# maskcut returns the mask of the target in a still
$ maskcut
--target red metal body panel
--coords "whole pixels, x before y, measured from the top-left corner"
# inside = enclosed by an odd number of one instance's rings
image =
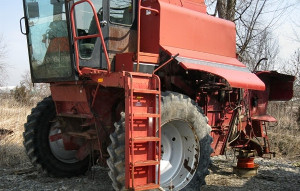
[[[117,88],[102,88],[97,89],[97,83],[89,81],[90,82],[72,83],[67,84],[63,83],[54,83],[50,85],[53,100],[55,101],[57,113],[59,116],[70,117],[80,117],[84,118],[93,119],[94,118],[93,111],[97,113],[100,116],[96,119],[104,122],[101,123],[105,126],[112,126],[113,122],[112,118],[114,114],[112,111],[114,106],[119,103],[119,99],[122,99],[123,97],[124,90]],[[94,97],[96,97],[95,102],[93,106],[91,104]],[[109,81],[109,79],[105,78],[105,81]],[[115,115],[119,117],[119,113]],[[116,78],[110,78],[114,80]]]
[[[115,70],[116,72],[129,71],[133,71],[133,60],[134,54],[132,53],[126,53],[122,54],[116,54],[115,61]]]
[[[85,88],[80,85],[76,85],[75,83],[71,84],[54,84],[54,83],[50,86],[53,100],[58,101],[67,101],[80,102],[84,102],[88,99],[87,96],[86,88]]]
[[[275,71],[260,71],[262,72],[257,72],[256,74],[266,85],[270,87],[268,99],[270,101],[287,101],[293,98],[293,84],[295,80],[295,77],[290,75],[282,74],[279,73]]]
[[[236,59],[236,53],[235,36],[236,36],[234,23],[220,19],[198,12],[187,9],[182,9],[181,7],[160,1],[160,14],[159,43],[161,47],[173,56],[179,54],[179,57],[192,61],[181,61],[181,66],[187,70],[198,70],[208,72],[219,76],[227,80],[232,87],[250,89],[261,90],[265,89],[264,83],[254,74],[249,71],[244,64],[243,64]],[[196,65],[193,61],[199,62]]]
[[[160,5],[160,22],[159,24],[160,28],[159,33],[160,37],[159,40],[159,44],[162,46],[181,48],[189,50],[217,55],[220,55],[234,58],[236,55],[236,36],[235,27],[234,23],[205,14],[200,12],[194,11],[177,6],[161,1],[159,1]]]
[[[61,84],[52,84],[50,87],[53,100],[55,101],[56,109],[58,115],[67,116],[76,116],[86,118],[93,118],[93,116],[90,110],[89,105],[87,100],[89,99],[86,90],[86,86],[84,89],[82,86],[74,84],[65,84],[59,85]]]
[[[220,103],[218,100],[218,96],[210,96],[212,95],[206,97],[206,105],[205,113],[209,120],[208,124],[212,127],[211,136],[212,136],[214,141],[211,145],[214,150],[214,151],[211,156],[216,156],[224,153],[224,149],[225,150],[228,133],[230,129],[230,124],[235,113],[230,109],[230,103],[228,102],[224,103]]]
[[[182,47],[181,48],[177,47],[165,46],[163,44],[162,48],[167,52],[172,55],[180,54],[177,56],[181,57],[193,59],[198,60],[206,61],[211,62],[220,63],[231,66],[239,67],[243,69],[244,68],[246,68],[246,66],[242,63],[235,58],[237,57],[233,57],[225,56],[214,54],[203,52],[202,52],[195,50],[186,49]]]
[[[250,91],[250,95],[251,99],[250,106],[252,108],[251,113],[252,119],[257,119],[264,121],[276,121],[276,119],[268,115],[267,114],[267,109],[268,101],[285,101],[290,100],[293,96],[293,83],[295,79],[295,77],[293,76],[281,74],[273,71],[266,71],[262,72],[258,72],[256,75],[266,84],[266,89],[263,91]]]
[[[163,1],[167,3],[168,3],[182,7],[192,10],[204,13],[206,13],[206,6],[204,0],[160,0],[161,2]]]
[[[252,120],[261,121],[273,122],[277,122],[277,121],[273,116],[269,115],[265,114],[267,115],[260,115],[252,116],[251,118]]]
[[[250,72],[244,71],[239,71],[232,69],[227,69],[220,67],[216,67],[204,65],[180,62],[181,66],[188,70],[196,70],[205,71],[219,76],[227,80],[231,87],[248,89],[263,90],[264,90],[265,86],[263,82],[254,74],[249,71]]]
[[[142,9],[144,10],[139,10],[141,11],[140,20],[140,51],[143,52],[153,53],[158,54],[159,52],[159,22],[160,16],[152,11],[151,14],[146,14],[146,10]],[[157,1],[153,2],[145,1],[147,2],[142,2],[142,6],[146,7],[150,7],[153,9],[155,9],[159,10],[159,5]]]

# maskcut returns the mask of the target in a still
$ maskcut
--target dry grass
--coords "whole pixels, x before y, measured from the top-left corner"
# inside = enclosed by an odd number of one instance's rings
[[[0,114],[1,118],[0,123],[0,166],[6,166],[25,165],[29,164],[23,145],[23,138],[22,134],[24,130],[23,126],[26,121],[27,117],[31,112],[31,108],[35,106],[36,102],[29,106],[16,103],[13,98],[9,97],[1,97],[0,102]],[[300,155],[300,130],[296,121],[297,117],[298,106],[293,103],[272,103],[270,106],[270,112],[274,117],[278,119],[278,125],[269,128],[269,134],[271,146],[271,149],[283,156],[299,159]]]
[[[23,124],[26,122],[27,116],[31,111],[32,106],[26,106],[18,104],[11,98],[5,98],[1,97],[0,104],[0,117],[1,115],[0,126],[1,133],[0,142],[0,166],[6,166],[25,165],[28,161],[23,145],[23,138],[22,134],[24,130]]]
[[[298,122],[297,124],[297,119],[300,113],[298,111],[299,104],[296,102],[289,101],[291,102],[279,102],[271,103],[269,109],[269,113],[273,116],[278,120],[278,124],[270,124],[269,131],[269,136],[271,145],[271,149],[272,149],[279,154],[283,156],[287,157],[291,159],[299,159],[300,155],[300,130]]]

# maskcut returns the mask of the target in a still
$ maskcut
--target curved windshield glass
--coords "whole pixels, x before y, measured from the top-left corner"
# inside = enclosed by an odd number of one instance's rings
[[[32,74],[35,79],[63,78],[70,77],[72,73],[68,33],[66,19],[64,1],[62,0],[26,0],[26,5],[28,22],[29,26],[29,36],[28,34],[29,42],[29,52],[31,60],[31,64]]]

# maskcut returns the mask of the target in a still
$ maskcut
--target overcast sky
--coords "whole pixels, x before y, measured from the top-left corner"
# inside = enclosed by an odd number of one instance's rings
[[[6,60],[9,66],[7,73],[8,77],[6,81],[6,85],[13,86],[18,85],[25,71],[29,71],[29,65],[27,49],[27,45],[26,36],[22,35],[20,31],[20,27],[19,22],[20,18],[23,17],[23,0],[0,0],[0,32],[3,36],[4,41],[7,46],[7,50],[8,54]],[[298,28],[294,27],[293,28],[294,22],[298,22],[300,24],[299,18],[300,18],[299,4],[299,0],[286,0],[286,2],[297,3],[298,1],[298,5],[290,8],[288,12],[282,15],[282,19],[279,20],[274,27],[274,38],[277,38],[280,46],[280,54],[279,54],[282,59],[288,59],[293,53],[297,48],[300,48],[300,43],[295,41],[295,30],[300,35],[300,26]],[[271,1],[278,2],[278,0],[269,0]],[[267,19],[271,17],[270,14]],[[274,8],[276,5],[274,3]]]
[[[280,50],[279,56],[284,59],[288,59],[288,57],[292,55],[295,51],[296,50],[300,48],[300,10],[300,0],[291,0],[287,1],[287,0],[286,1],[291,3],[291,5],[295,5],[291,7],[283,14],[281,19],[277,22],[275,24],[273,32],[274,37],[278,39]],[[299,37],[299,39],[296,38],[297,34]]]

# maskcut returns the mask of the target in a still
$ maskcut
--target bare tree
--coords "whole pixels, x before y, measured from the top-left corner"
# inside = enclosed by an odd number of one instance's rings
[[[264,31],[251,40],[251,41],[249,45],[250,48],[241,55],[240,54],[240,59],[245,63],[247,64],[251,71],[266,70],[273,70],[274,66],[277,61],[277,56],[279,52],[279,46],[277,40],[273,38],[271,32],[268,30],[264,30]]]
[[[7,65],[6,63],[6,59],[5,61],[7,51],[6,46],[4,43],[3,37],[0,33],[0,85],[1,87],[4,83],[4,80],[6,76],[5,72],[6,70]]]
[[[296,77],[296,80],[294,84],[296,88],[296,89],[300,90],[300,47],[299,50],[298,48],[287,62],[282,66],[282,70],[286,73],[287,73]]]
[[[216,7],[214,9],[214,13],[210,15],[217,16],[217,14],[219,18],[222,18],[227,20],[234,21],[235,15],[236,4],[236,0],[206,0],[206,4],[208,4],[208,8],[211,8],[212,6]]]
[[[278,46],[276,41],[272,37],[272,27],[286,10],[287,10],[290,4],[284,4],[280,1],[254,0],[245,0],[241,1],[231,0],[206,0],[207,5],[214,11],[212,15],[235,22],[236,26],[237,39],[236,37],[237,53],[241,61],[248,65],[252,70],[257,69],[273,69],[278,52]],[[267,22],[263,19],[266,13],[274,13],[272,18]],[[263,61],[258,65],[259,61]],[[276,3],[277,6],[272,5]]]
[[[22,74],[22,79],[20,83],[20,86],[24,86],[26,90],[27,94],[29,94],[31,96],[40,97],[42,98],[50,95],[50,93],[49,84],[44,83],[40,83],[34,84],[32,83],[31,76],[29,71],[25,71],[23,75]]]
[[[294,40],[298,42],[300,42],[300,31],[299,33],[300,27],[300,22],[298,21],[293,21],[294,24],[293,29],[295,37],[295,39]]]

